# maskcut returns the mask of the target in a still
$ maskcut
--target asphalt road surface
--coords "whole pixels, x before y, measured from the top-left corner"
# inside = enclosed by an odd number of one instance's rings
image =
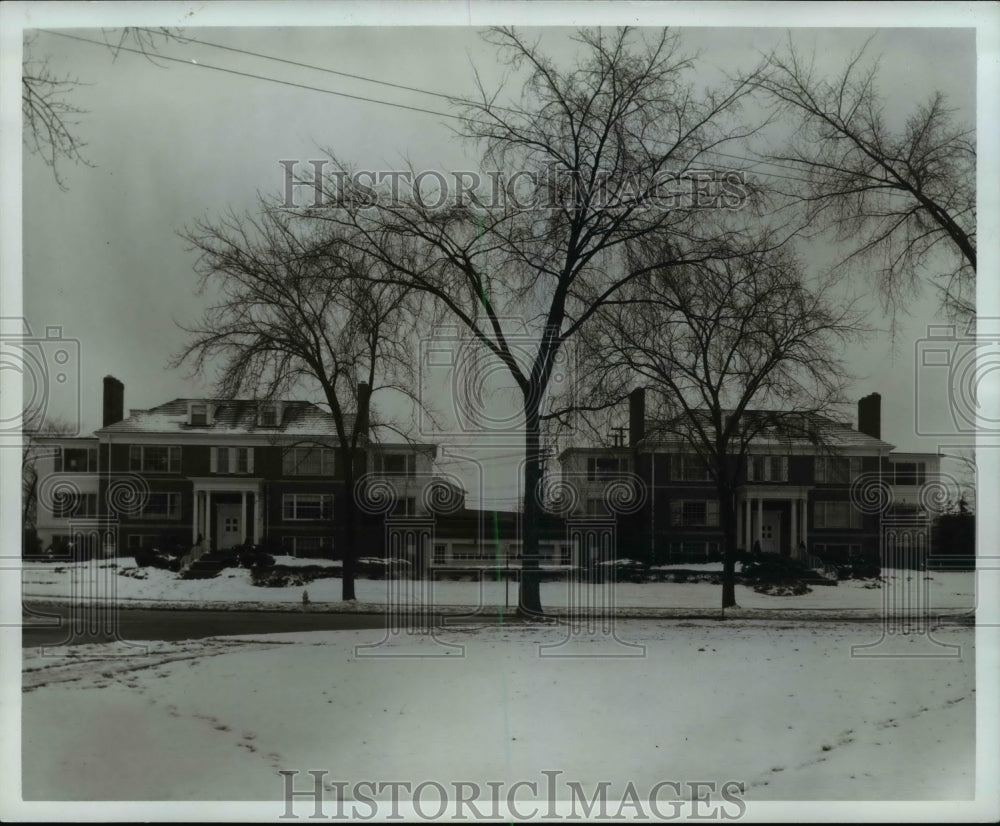
[[[157,640],[172,641],[225,635],[306,631],[385,628],[386,618],[381,614],[322,613],[241,611],[121,609],[117,613],[118,638],[126,640]],[[68,605],[26,603],[22,631],[22,647],[46,645],[74,645],[114,641],[114,635],[100,629],[86,629],[82,635],[71,634]]]

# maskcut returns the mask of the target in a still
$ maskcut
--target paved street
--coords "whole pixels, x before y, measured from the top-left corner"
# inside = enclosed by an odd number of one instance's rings
[[[126,640],[174,640],[195,639],[213,636],[254,633],[381,628],[385,626],[385,616],[377,614],[271,612],[254,611],[170,610],[131,609],[118,611],[119,637]],[[74,645],[112,641],[112,636],[99,630],[71,637],[68,623],[69,605],[27,603],[21,642],[23,647],[67,644]]]

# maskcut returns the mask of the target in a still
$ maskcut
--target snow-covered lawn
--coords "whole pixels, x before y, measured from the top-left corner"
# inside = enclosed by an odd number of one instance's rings
[[[599,657],[624,651],[608,637],[582,635],[571,645],[546,650],[575,656],[539,656],[539,647],[565,641],[566,626],[468,627],[445,631],[445,647],[424,636],[396,634],[361,657],[355,646],[381,642],[382,632],[353,630],[150,644],[148,656],[92,658],[115,650],[102,645],[64,649],[66,657],[41,657],[37,650],[24,651],[23,776],[25,799],[94,800],[282,800],[281,770],[299,771],[296,789],[310,786],[309,770],[326,770],[326,782],[345,781],[348,799],[358,782],[421,781],[486,783],[547,782],[542,771],[558,771],[559,800],[569,800],[568,782],[581,783],[589,799],[600,781],[609,781],[608,799],[620,801],[630,780],[644,801],[660,781],[742,781],[752,816],[754,802],[784,800],[964,800],[973,796],[975,727],[974,631],[951,626],[935,631],[937,641],[960,647],[958,658],[851,658],[851,646],[874,641],[879,629],[871,624],[631,620],[619,624],[620,638],[645,646],[643,657]],[[311,800],[299,800],[294,808],[301,818],[313,813]],[[277,817],[285,809],[277,802],[261,814]],[[906,642],[915,652],[925,640],[915,637]],[[327,816],[336,808],[330,786]]]
[[[254,586],[247,569],[225,569],[216,579],[182,580],[175,573],[153,568],[136,568],[131,560],[121,560],[116,568],[100,561],[75,567],[50,563],[24,568],[22,593],[25,598],[66,599],[73,593],[112,596],[123,603],[200,605],[218,608],[235,605],[301,605],[304,589],[313,608],[342,610],[340,578],[317,579],[305,585],[276,588]],[[956,613],[972,611],[976,605],[975,572],[922,572],[887,570],[882,584],[861,580],[844,581],[834,586],[813,586],[811,593],[795,596],[768,596],[743,585],[737,585],[737,601],[741,608],[753,611],[779,610],[810,611],[829,614],[859,612],[874,615],[881,613],[884,599],[931,613]],[[665,609],[718,610],[721,586],[708,582],[619,584],[612,590],[563,581],[542,583],[542,606],[556,610],[582,604],[601,610],[612,603],[616,609],[632,609],[632,613]],[[487,578],[481,582],[438,581],[432,584],[408,580],[356,580],[356,610],[378,610],[388,602],[445,606],[516,607],[517,584]]]

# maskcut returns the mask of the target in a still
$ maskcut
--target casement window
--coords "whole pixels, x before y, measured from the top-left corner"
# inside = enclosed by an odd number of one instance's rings
[[[97,509],[97,493],[67,493],[62,495],[55,494],[52,509],[53,518],[68,518],[72,517],[81,518],[94,517],[98,516]]]
[[[214,474],[248,474],[254,472],[254,449],[247,447],[213,447],[211,451],[210,460],[211,464],[210,471]]]
[[[384,475],[390,475],[415,476],[415,455],[411,453],[407,454],[383,454],[376,457],[376,465],[378,472]]]
[[[670,512],[671,524],[675,526],[704,527],[715,527],[719,525],[719,508],[717,500],[671,500],[670,505]]]
[[[192,402],[189,406],[189,426],[205,427],[211,424],[212,420],[210,405],[208,403]]]
[[[587,461],[587,481],[606,481],[616,479],[629,471],[629,462],[627,457],[589,457]]]
[[[673,481],[681,481],[704,482],[712,479],[709,469],[701,457],[696,454],[675,454],[672,458],[672,464],[671,477]]]
[[[283,457],[283,475],[336,476],[336,451],[331,448],[309,447],[293,447],[285,450]]]
[[[131,445],[129,449],[129,467],[130,471],[165,473],[180,473],[181,467],[181,447],[175,446]]]
[[[416,516],[416,499],[413,497],[401,497],[396,499],[390,514],[394,516]]]
[[[817,483],[841,484],[851,484],[861,471],[861,457],[821,456],[815,458],[815,472],[814,476]]]
[[[331,520],[333,516],[333,502],[334,498],[332,494],[311,494],[297,493],[295,494],[284,494],[282,502],[282,516],[284,520],[293,521],[308,521]]]
[[[758,482],[788,482],[788,456],[758,455],[750,455],[747,460],[747,480]]]
[[[433,547],[433,564],[438,565],[444,565],[446,562],[446,545],[442,544],[435,544]]]
[[[148,496],[137,518],[142,519],[154,519],[175,520],[180,518],[180,492],[152,492]]]
[[[860,529],[862,525],[862,514],[848,501],[840,502],[815,502],[814,507],[814,526],[818,529],[834,529],[839,528]]]
[[[892,469],[892,483],[896,485],[921,486],[925,483],[925,463],[921,462],[897,462],[890,465]]]
[[[54,458],[54,471],[59,472],[97,472],[97,449],[90,447],[63,447],[59,448]]]

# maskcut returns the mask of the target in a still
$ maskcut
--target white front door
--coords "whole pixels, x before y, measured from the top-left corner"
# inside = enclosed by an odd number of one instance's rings
[[[761,550],[766,553],[779,553],[781,545],[781,513],[777,511],[764,511],[762,515],[761,530]]]
[[[217,536],[216,547],[221,550],[233,547],[242,543],[242,507],[238,504],[220,504],[216,506],[217,528]]]

